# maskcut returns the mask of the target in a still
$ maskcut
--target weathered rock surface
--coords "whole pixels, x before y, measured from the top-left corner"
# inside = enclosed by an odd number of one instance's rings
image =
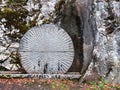
[[[108,82],[115,83],[120,83],[120,31],[120,1],[118,0],[94,0],[94,4],[93,5],[93,0],[45,0],[28,0],[27,4],[22,6],[28,10],[26,11],[30,14],[26,17],[25,21],[27,22],[27,26],[31,21],[35,20],[35,24],[33,21],[31,25],[38,25],[46,23],[50,23],[55,21],[59,25],[68,32],[72,39],[75,47],[75,56],[73,64],[69,70],[70,71],[75,71],[79,72],[82,74],[86,74],[83,76],[88,78],[91,76],[104,76]],[[0,27],[1,27],[0,32],[0,59],[8,59],[9,56],[11,52],[16,51],[19,45],[18,42],[14,42],[17,44],[14,49],[14,44],[11,44],[11,40],[3,34],[5,30],[10,30],[6,28],[5,29],[5,25],[6,19],[2,18],[0,23],[2,23]],[[0,3],[0,8],[2,12],[2,8],[7,5],[4,1]],[[10,33],[19,32],[19,29],[14,29],[16,28],[12,27],[12,32],[8,32],[7,34]],[[56,3],[56,12],[54,12],[54,7]],[[11,10],[10,6],[7,10]],[[5,50],[5,54],[1,53]],[[6,57],[4,55],[7,53]],[[86,73],[86,71],[87,67],[88,69]],[[9,63],[8,67],[11,64]],[[96,20],[94,19],[96,16]],[[5,36],[5,38],[2,37]],[[94,12],[93,10],[94,7]],[[9,60],[11,59],[10,57]]]
[[[120,75],[119,73],[120,67],[119,69],[120,57],[120,49],[120,39],[119,41],[120,35],[120,3],[119,1],[111,0],[113,1],[95,0],[94,3],[94,5],[92,3],[93,1],[91,0],[86,0],[82,1],[78,0],[74,1],[69,0],[67,1],[66,1],[61,22],[61,26],[70,34],[73,40],[75,46],[76,56],[73,65],[70,70],[74,70],[79,71],[83,74],[84,70],[85,72],[88,66],[89,65],[89,67],[86,73],[85,74],[84,78],[88,78],[92,76],[97,76],[97,78],[100,78],[101,76],[105,77],[108,82],[115,83],[120,83],[119,80]],[[91,5],[96,6],[94,7],[95,11],[94,13],[92,10],[92,9]],[[95,15],[96,17],[96,23],[93,21],[95,21],[93,16],[91,15]],[[96,24],[98,25],[97,26],[97,28],[96,28]],[[91,62],[90,66],[89,64],[90,62]],[[94,51],[93,49],[94,46]],[[81,67],[76,67],[79,66]],[[93,54],[92,52],[93,50]],[[92,57],[93,55],[93,59]]]
[[[94,46],[94,50],[93,57],[94,55],[93,62],[91,64],[90,68],[88,69],[88,73],[85,75],[91,76],[95,74],[99,74],[97,75],[105,77],[108,82],[113,83],[120,83],[120,51],[119,53],[120,47],[120,29],[120,2],[116,0],[110,0],[106,1],[102,0],[95,0],[95,12],[96,16],[97,30],[97,34],[95,36],[95,40],[96,44]]]
[[[94,29],[96,29],[92,26],[94,25],[95,26],[94,20],[95,21],[93,17],[91,16],[92,14],[91,9],[92,11],[92,2],[91,0],[87,1],[89,0],[79,1],[81,0],[72,1],[68,0],[67,2],[66,0],[63,11],[61,15],[62,19],[61,17],[61,27],[65,29],[69,34],[72,37],[75,49],[75,58],[72,66],[70,70],[68,71],[76,71],[82,73],[84,73],[86,70],[88,66],[91,61],[92,57],[93,46],[94,36]]]

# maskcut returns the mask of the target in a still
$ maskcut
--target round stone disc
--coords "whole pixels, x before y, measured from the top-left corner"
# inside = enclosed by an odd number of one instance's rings
[[[69,35],[61,28],[52,24],[44,24],[46,25],[38,26],[34,27],[29,30],[23,37],[20,42],[19,52],[21,61],[21,63],[23,67],[28,73],[32,73],[41,74],[41,73],[48,74],[66,73],[72,64],[74,57],[74,50],[73,43]]]

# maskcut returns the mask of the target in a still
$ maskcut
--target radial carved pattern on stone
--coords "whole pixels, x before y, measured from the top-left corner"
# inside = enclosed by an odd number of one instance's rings
[[[20,42],[19,52],[21,61],[21,63],[24,69],[29,73],[62,73],[66,73],[72,64],[74,57],[74,49],[72,41],[69,35],[61,28],[52,24],[45,24],[47,25],[38,26],[31,28],[23,37]]]

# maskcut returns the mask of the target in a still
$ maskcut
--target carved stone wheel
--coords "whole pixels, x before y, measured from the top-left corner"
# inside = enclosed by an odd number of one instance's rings
[[[38,26],[34,27],[29,30],[23,37],[20,42],[19,52],[21,61],[21,63],[24,69],[29,73],[38,74],[42,73],[49,74],[55,74],[66,73],[72,64],[74,57],[74,49],[72,41],[69,35],[61,28],[52,24],[44,24],[46,25]]]

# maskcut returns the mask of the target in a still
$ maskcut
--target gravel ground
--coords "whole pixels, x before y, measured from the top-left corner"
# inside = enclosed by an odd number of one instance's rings
[[[69,80],[65,79],[67,80],[53,79],[35,79],[25,78],[21,79],[17,78],[16,79],[11,78],[9,79],[0,79],[0,90],[120,90],[120,85],[114,85],[114,86],[109,84],[105,84],[101,82],[100,82],[96,85],[95,83],[91,84],[79,84],[79,82],[74,80],[75,81],[71,80]]]

